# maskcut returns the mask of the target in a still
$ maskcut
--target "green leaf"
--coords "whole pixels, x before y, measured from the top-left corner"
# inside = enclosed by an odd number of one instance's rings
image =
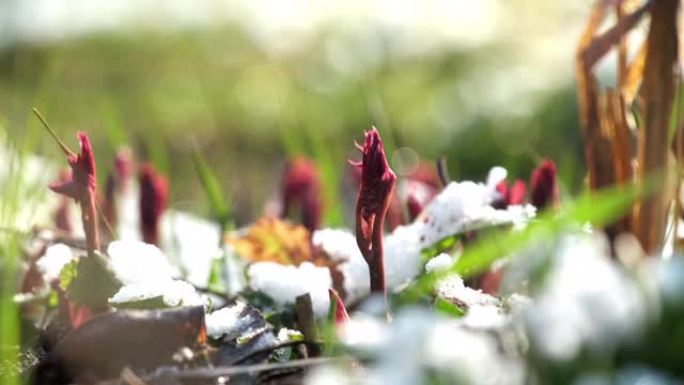
[[[77,259],[73,267],[65,267],[60,275],[60,282],[66,282],[66,294],[69,299],[93,309],[102,308],[108,306],[108,299],[113,295],[121,288],[122,284],[116,277],[113,272],[109,267],[106,258],[101,254],[97,252],[89,256],[83,256]]]
[[[74,277],[76,276],[76,267],[78,263],[78,259],[74,259],[68,263],[63,266],[60,272],[59,277],[59,285],[62,290],[65,291],[67,290]]]
[[[214,291],[219,292],[224,292],[227,290],[224,281],[223,274],[223,270],[226,263],[226,258],[225,253],[222,253],[221,257],[212,259],[210,265],[209,278],[208,276],[207,288]]]
[[[439,313],[455,318],[459,318],[463,316],[464,312],[462,309],[443,298],[437,297],[434,304],[434,309]]]
[[[193,162],[202,187],[208,199],[212,215],[219,223],[224,232],[230,227],[231,211],[230,206],[224,198],[222,194],[219,182],[215,175],[203,158],[198,150],[194,150],[192,156]]]

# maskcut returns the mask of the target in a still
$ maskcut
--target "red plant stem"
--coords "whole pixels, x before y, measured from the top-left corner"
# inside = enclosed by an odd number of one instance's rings
[[[82,216],[82,222],[85,234],[87,247],[88,255],[92,255],[95,251],[100,249],[100,242],[98,229],[97,214],[95,202],[95,193],[92,189],[88,189],[85,197],[79,200]]]
[[[381,293],[386,300],[385,274],[384,269],[383,231],[383,225],[387,209],[387,207],[380,211],[380,216],[376,219],[375,226],[373,226],[372,243],[369,250],[370,258],[365,258],[369,261],[370,281],[371,293]]]

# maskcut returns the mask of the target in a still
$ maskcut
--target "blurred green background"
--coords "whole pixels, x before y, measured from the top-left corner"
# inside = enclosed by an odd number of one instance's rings
[[[226,194],[233,198],[239,225],[257,217],[267,199],[278,192],[283,162],[292,154],[305,154],[317,160],[323,174],[328,208],[333,207],[345,185],[346,158],[355,157],[353,144],[371,124],[379,128],[390,154],[400,147],[411,147],[427,162],[446,155],[452,178],[482,180],[493,165],[507,166],[510,176],[527,180],[530,171],[542,156],[557,161],[565,190],[573,192],[580,188],[583,171],[574,86],[573,59],[576,41],[589,9],[589,0],[576,2],[519,0],[445,1],[327,1],[223,0],[150,2],[146,1],[108,1],[10,0],[0,6],[0,125],[11,142],[31,152],[63,162],[57,149],[30,111],[36,105],[71,146],[75,146],[72,131],[87,130],[95,147],[100,181],[106,177],[116,149],[127,143],[139,159],[148,158],[170,179],[172,207],[206,214],[206,203],[191,162],[191,151],[196,143],[219,178]],[[328,215],[328,223],[338,224],[342,220],[339,212]]]

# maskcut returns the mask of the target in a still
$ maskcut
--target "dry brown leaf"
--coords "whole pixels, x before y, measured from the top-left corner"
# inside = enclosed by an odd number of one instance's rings
[[[645,63],[647,48],[646,40],[644,41],[641,46],[638,52],[626,70],[626,74],[620,84],[622,96],[626,105],[631,105],[634,101],[643,79],[643,72]]]
[[[310,233],[305,227],[275,218],[261,218],[249,227],[244,235],[227,239],[228,243],[233,246],[238,255],[248,262],[275,262],[286,265],[298,265],[303,262],[312,260],[312,253],[310,241]]]

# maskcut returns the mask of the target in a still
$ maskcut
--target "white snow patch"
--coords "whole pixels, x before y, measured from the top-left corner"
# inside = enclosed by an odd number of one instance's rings
[[[494,305],[482,305],[478,304],[470,307],[462,319],[463,324],[470,328],[478,330],[495,330],[500,329],[510,322],[510,317],[504,313],[503,309]]]
[[[185,306],[197,306],[205,304],[205,299],[197,293],[193,286],[185,281],[175,280],[168,280],[166,281],[155,281],[132,283],[124,286],[115,294],[109,299],[109,303],[115,307],[122,304],[146,300],[162,296],[165,305],[170,307]]]
[[[488,333],[469,330],[463,321],[438,317],[433,313],[424,309],[412,308],[401,311],[390,326],[385,325],[386,335],[377,351],[377,361],[369,366],[360,383],[367,384],[388,384],[403,385],[427,383],[426,369],[449,376],[456,383],[483,384],[521,384],[524,374],[522,362],[517,359],[505,356],[501,353],[495,337]]]
[[[206,220],[190,214],[172,210],[168,210],[161,218],[162,247],[173,261],[181,265],[187,273],[186,280],[199,286],[206,286],[210,272],[213,258],[221,252],[219,243],[220,239],[220,230],[218,225],[214,222]]]
[[[272,262],[258,262],[250,266],[247,273],[250,287],[269,296],[279,305],[294,304],[297,296],[307,293],[311,295],[314,314],[318,317],[323,317],[327,315],[329,304],[328,289],[333,283],[328,269],[324,267],[318,267],[308,262],[304,262],[297,267],[283,265]]]
[[[128,284],[170,280],[176,275],[176,271],[171,265],[165,255],[156,246],[139,241],[129,240],[127,241],[115,241],[110,243],[107,249],[107,253],[110,258],[110,263],[116,275],[124,285]]]
[[[358,299],[370,294],[369,271],[368,266],[361,253],[356,242],[355,236],[349,230],[343,229],[322,229],[314,232],[312,236],[312,242],[314,246],[322,249],[332,259],[336,261],[344,261],[338,267],[344,277],[344,287],[346,294],[346,303],[352,303]]]
[[[423,224],[415,223],[407,226],[399,226],[390,234],[386,236],[384,241],[386,286],[396,291],[400,289],[412,279],[420,273],[421,267],[421,258],[420,253],[422,248],[420,242],[420,234],[418,230]]]
[[[374,317],[361,313],[353,316],[345,323],[341,325],[336,331],[340,340],[347,345],[356,349],[369,350],[377,349],[380,345],[385,343],[387,338],[389,337],[388,333],[389,329],[385,323]]]
[[[442,239],[457,234],[489,226],[508,224],[515,225],[523,224],[536,215],[536,209],[530,205],[514,205],[502,210],[498,210],[489,205],[496,196],[494,190],[483,184],[470,181],[462,182],[452,182],[430,202],[421,215],[416,219],[416,223],[423,223],[422,227],[418,228],[420,235],[420,244],[421,248],[429,247]]]
[[[647,302],[636,282],[628,277],[607,255],[605,240],[597,236],[583,234],[567,237],[562,241],[560,249],[555,256],[552,269],[546,280],[547,286],[544,292],[526,312],[526,318],[532,341],[541,352],[552,359],[560,361],[568,360],[576,356],[585,345],[600,351],[610,351],[616,343],[630,336],[638,335],[639,329],[645,324]]]
[[[115,306],[130,302],[135,302],[154,298],[162,296],[165,304],[170,307],[204,305],[207,299],[198,293],[190,283],[173,278],[179,274],[169,262],[165,255],[156,246],[138,241],[130,240],[110,242],[107,251],[110,258],[109,262],[116,276],[120,279],[124,286],[108,300]]]
[[[507,176],[507,171],[504,167],[496,166],[489,170],[486,182],[486,186],[491,190],[495,190],[497,185],[501,182],[506,180]]]
[[[245,317],[240,318],[240,314],[244,310],[245,306],[244,304],[239,302],[234,306],[223,308],[206,315],[205,320],[206,329],[208,335],[214,338],[219,338],[224,335],[235,333],[249,323],[253,321],[249,315]]]
[[[293,341],[300,341],[304,340],[304,335],[300,331],[292,329],[286,328],[281,328],[277,334],[277,339],[278,343],[285,343]]]
[[[51,245],[47,248],[45,254],[35,262],[38,269],[43,275],[46,282],[50,282],[59,278],[60,273],[63,267],[74,259],[73,252],[70,247],[64,244],[59,243]]]
[[[449,302],[462,304],[468,308],[479,305],[484,306],[498,306],[499,302],[497,298],[483,292],[465,286],[463,279],[459,275],[452,274],[441,279],[436,283],[435,288],[436,295],[449,301]]]
[[[425,269],[427,273],[443,270],[441,271],[448,269],[452,266],[454,262],[454,258],[449,255],[445,253],[441,253],[428,261],[425,265]]]

